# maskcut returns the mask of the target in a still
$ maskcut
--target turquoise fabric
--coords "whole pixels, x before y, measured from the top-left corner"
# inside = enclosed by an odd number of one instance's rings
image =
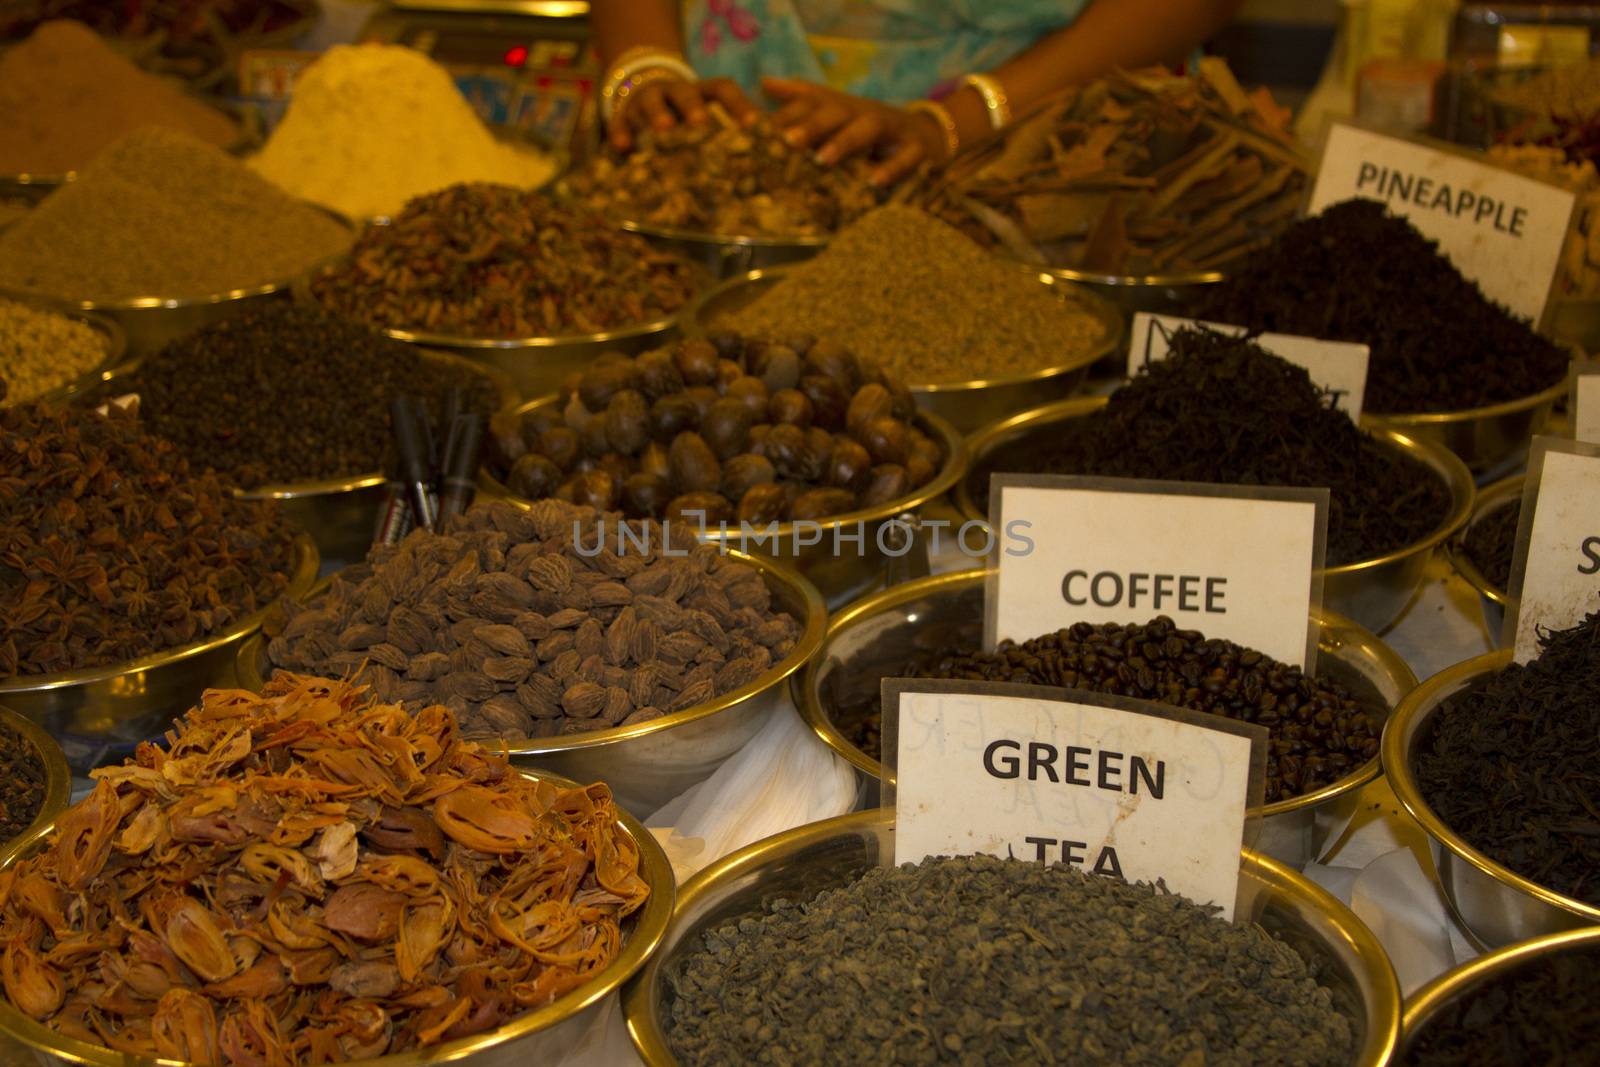
[[[733,0],[686,0],[684,29],[688,58],[701,77],[730,77],[755,96],[762,76],[788,77],[829,85],[852,94],[895,103],[943,94],[964,74],[991,70],[1026,49],[1042,36],[1072,22],[1090,0]]]

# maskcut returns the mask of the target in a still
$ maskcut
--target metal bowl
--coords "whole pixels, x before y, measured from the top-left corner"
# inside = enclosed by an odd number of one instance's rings
[[[1186,315],[1206,296],[1210,288],[1226,280],[1227,274],[1217,270],[1179,272],[1145,275],[1115,275],[1062,267],[1045,267],[1046,272],[1059,279],[1083,285],[1115,306],[1129,322],[1139,311],[1159,314]]]
[[[1482,986],[1508,976],[1525,966],[1569,952],[1593,952],[1600,944],[1600,928],[1587,928],[1552,934],[1522,942],[1473,959],[1435,978],[1406,1001],[1402,1024],[1402,1039],[1399,1059],[1404,1062],[1406,1048],[1426,1030],[1429,1024],[1443,1009]]]
[[[986,570],[966,570],[903,583],[854,604],[833,617],[817,654],[793,680],[793,697],[801,715],[823,742],[861,771],[870,794],[883,773],[882,765],[846,738],[834,722],[842,699],[854,703],[877,697],[880,678],[897,676],[897,670],[917,653],[948,647],[981,648]],[[1326,612],[1312,616],[1319,629],[1317,677],[1338,683],[1362,699],[1383,708],[1386,716],[1418,682],[1404,661],[1373,634],[1341,616]],[[1253,848],[1297,868],[1318,857],[1325,841],[1318,840],[1317,816],[1324,816],[1324,833],[1333,818],[1354,806],[1356,792],[1380,774],[1377,755],[1356,771],[1314,792],[1249,811],[1264,820]]]
[[[1467,552],[1466,539],[1473,527],[1491,513],[1503,507],[1520,506],[1526,475],[1518,474],[1498,481],[1477,492],[1470,517],[1460,536],[1450,543],[1448,550],[1452,566],[1481,597],[1486,625],[1491,638],[1498,641],[1509,600],[1508,590],[1496,586],[1489,580]]]
[[[1412,414],[1386,414],[1364,413],[1361,421],[1367,429],[1393,428],[1411,437],[1447,448],[1474,471],[1487,470],[1525,449],[1533,437],[1543,431],[1555,405],[1570,393],[1570,374],[1556,384],[1529,396],[1492,405],[1459,411]]]
[[[893,809],[874,809],[806,825],[752,844],[706,868],[681,887],[671,929],[663,945],[624,993],[627,1026],[636,1048],[649,1067],[670,1067],[676,1062],[667,1043],[664,1022],[670,1014],[670,989],[666,976],[698,945],[703,932],[760,913],[767,902],[779,899],[809,900],[822,891],[847,884],[892,851]],[[1376,938],[1350,910],[1325,891],[1277,862],[1247,850],[1241,853],[1239,921],[1254,921],[1285,941],[1309,962],[1319,981],[1331,990],[1335,1006],[1353,1021],[1358,1050],[1352,1064],[1374,1067],[1388,1062],[1399,1037],[1400,993],[1393,969]]]
[[[649,224],[632,220],[616,219],[617,227],[646,238],[655,246],[702,265],[719,281],[758,271],[804,261],[813,257],[826,247],[833,235],[774,237],[755,235],[721,235]]]
[[[1370,435],[1427,465],[1445,483],[1451,498],[1450,510],[1433,531],[1417,541],[1382,556],[1321,568],[1325,607],[1379,634],[1394,624],[1408,606],[1422,580],[1434,547],[1446,541],[1465,524],[1474,500],[1474,482],[1463,462],[1438,444],[1416,440],[1390,427],[1369,429]],[[1105,397],[1079,397],[1046,405],[990,425],[969,438],[973,462],[956,490],[956,505],[968,520],[988,521],[976,504],[979,479],[987,480],[991,471],[984,463],[997,449],[1034,433],[1045,432],[1068,420],[1093,413],[1108,403]]]
[[[362,560],[372,545],[378,512],[387,496],[385,473],[378,470],[328,479],[264,485],[248,490],[235,490],[233,495],[246,500],[277,500],[287,521],[310,534],[315,542],[322,561],[341,565]],[[498,411],[513,411],[522,399],[506,375],[497,368],[465,359],[451,353],[419,348],[420,356],[441,363],[459,365],[490,379],[498,395]],[[137,358],[103,376],[112,389],[143,362]]]
[[[1122,343],[1125,324],[1115,306],[1085,288],[1063,283],[1048,274],[1028,271],[1063,300],[1077,306],[1100,324],[1102,339],[1065,363],[1019,374],[955,382],[907,383],[920,409],[943,418],[963,433],[969,433],[998,419],[1035,406],[1044,401],[1069,396],[1085,381],[1091,366],[1117,352]],[[685,332],[702,336],[714,332],[716,319],[743,309],[785,278],[786,271],[781,267],[754,271],[724,282],[704,296],[685,316]]]
[[[682,310],[658,320],[602,332],[549,337],[497,338],[470,337],[371,325],[392,338],[406,342],[450,351],[474,362],[491,366],[507,375],[523,396],[537,396],[556,391],[571,372],[584,370],[600,353],[617,352],[628,355],[658,347],[677,336]],[[296,280],[292,289],[296,300],[322,308],[310,285],[316,273],[338,263],[337,259],[311,271]],[[709,288],[708,276],[699,288]]]
[[[601,780],[610,786],[619,803],[631,810],[651,812],[706,777],[757,734],[772,713],[785,703],[784,682],[804,665],[818,647],[827,626],[826,609],[814,587],[790,569],[741,552],[730,551],[726,554],[758,569],[777,607],[791,614],[801,625],[801,633],[792,651],[751,682],[707,702],[634,725],[558,737],[499,739],[492,747],[506,750],[517,764],[586,781]],[[264,639],[258,633],[238,648],[236,674],[241,687],[259,692],[270,670]],[[311,600],[327,590],[326,581],[300,599]]]
[[[271,606],[242,618],[223,631],[202,640],[126,662],[56,674],[20,676],[0,681],[0,701],[43,727],[60,742],[74,771],[85,771],[130,751],[137,743],[159,734],[208,688],[233,685],[232,666],[239,644],[258,629]],[[319,558],[311,538],[302,534],[295,539],[293,566],[283,595],[300,596],[315,582]]]
[[[1529,938],[1600,923],[1600,908],[1568,897],[1539,885],[1499,864],[1458,837],[1427,804],[1413,775],[1413,755],[1432,715],[1450,698],[1480,678],[1501,671],[1513,661],[1512,649],[1502,649],[1463,661],[1428,678],[1400,703],[1385,730],[1380,753],[1384,772],[1399,801],[1426,832],[1433,852],[1437,877],[1447,902],[1463,927],[1480,947],[1495,948]]]
[[[811,523],[787,522],[755,531],[747,538],[740,529],[706,529],[700,539],[793,566],[820,591],[830,608],[846,603],[882,581],[886,569],[913,549],[886,552],[879,533],[887,524],[905,521],[954,487],[966,471],[968,455],[964,440],[946,421],[925,411],[915,415],[916,426],[938,443],[946,459],[931,481],[900,499]],[[480,471],[479,482],[486,493],[527,508],[532,502],[515,494],[486,469]],[[559,404],[558,396],[546,396],[521,406],[519,416]],[[808,541],[814,531],[819,540]]]
[[[418,1050],[349,1062],[351,1067],[416,1067],[470,1061],[474,1067],[520,1067],[529,1063],[554,1063],[571,1053],[604,1010],[606,999],[643,966],[663,941],[674,908],[675,878],[668,859],[653,835],[631,815],[619,808],[618,824],[639,849],[640,874],[651,890],[643,907],[628,920],[628,932],[618,955],[605,969],[549,1005],[520,1016],[498,1029]],[[173,1067],[178,1061],[127,1054],[68,1038],[20,1013],[6,998],[0,997],[0,1050],[12,1065],[29,1054],[38,1065],[78,1064],[96,1067]],[[42,848],[52,827],[47,827],[20,842],[0,860],[0,871]],[[548,780],[565,788],[575,784],[557,775],[523,772],[528,778]]]
[[[87,325],[100,335],[106,354],[94,368],[65,383],[45,392],[35,399],[46,402],[62,402],[107,380],[123,360],[126,350],[126,338],[120,327],[108,317],[83,312],[64,302],[33,294],[0,290],[0,300],[22,304],[69,318]]]
[[[0,706],[0,722],[8,726],[31,745],[38,757],[44,772],[44,790],[39,811],[28,827],[10,841],[0,841],[0,864],[13,844],[30,839],[55,820],[68,807],[72,782],[71,771],[60,746],[52,737],[31,720],[4,706]]]

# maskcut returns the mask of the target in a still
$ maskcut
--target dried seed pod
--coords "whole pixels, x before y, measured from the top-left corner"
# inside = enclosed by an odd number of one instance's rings
[[[674,437],[669,452],[673,484],[685,491],[714,491],[720,481],[721,475],[720,462],[706,441],[698,433],[686,432]]]

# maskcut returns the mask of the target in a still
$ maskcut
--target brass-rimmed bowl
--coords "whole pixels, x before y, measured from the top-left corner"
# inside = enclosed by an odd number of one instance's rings
[[[34,749],[44,773],[44,788],[39,811],[29,825],[13,839],[0,841],[0,864],[15,842],[27,841],[56,819],[67,808],[70,798],[72,774],[61,747],[51,736],[31,720],[7,707],[0,706],[0,722],[9,727]]]
[[[350,1067],[418,1067],[470,1061],[476,1067],[519,1067],[531,1063],[555,1063],[574,1049],[598,1017],[605,999],[643,967],[664,940],[675,905],[675,878],[669,862],[657,839],[633,816],[619,806],[618,823],[639,850],[641,875],[651,891],[643,907],[626,921],[628,929],[618,956],[598,974],[547,1006],[529,1012],[496,1029],[421,1049],[350,1062]],[[181,1061],[132,1055],[69,1038],[22,1014],[0,995],[0,1040],[12,1045],[11,1055],[31,1053],[39,1063],[83,1064],[92,1067],[168,1067]],[[0,872],[44,847],[54,826],[49,824],[21,840],[0,859]],[[522,771],[525,776],[571,789],[576,783],[556,774]]]
[[[1363,412],[1362,423],[1368,429],[1393,428],[1414,438],[1447,448],[1474,471],[1487,470],[1525,449],[1533,437],[1543,431],[1557,402],[1565,398],[1572,388],[1570,371],[1558,383],[1531,395],[1491,405],[1457,411],[1403,414]]]
[[[646,238],[656,246],[703,265],[720,281],[750,272],[785,266],[812,258],[827,246],[833,235],[779,236],[716,234],[699,231],[661,226],[633,220],[619,218],[614,220],[618,227]]]
[[[1529,938],[1600,923],[1600,907],[1570,898],[1527,879],[1480,852],[1456,834],[1429,806],[1414,777],[1413,764],[1418,746],[1429,735],[1431,718],[1447,701],[1479,679],[1503,670],[1512,662],[1513,650],[1501,649],[1463,661],[1426,679],[1397,707],[1384,732],[1380,753],[1384,772],[1399,801],[1425,831],[1432,847],[1436,875],[1448,904],[1469,935],[1480,947],[1495,948]]]
[[[268,606],[241,618],[222,631],[201,640],[122,663],[48,675],[29,675],[0,680],[0,702],[35,722],[61,743],[71,767],[82,772],[130,752],[136,744],[163,732],[174,718],[190,708],[206,688],[231,686],[234,681],[233,664],[239,645],[258,629],[272,607]],[[315,581],[320,558],[310,537],[300,533],[295,539],[293,561],[284,596],[301,596]]]
[[[630,1036],[648,1067],[670,1067],[677,1062],[665,1037],[671,994],[667,977],[709,929],[763,914],[763,905],[777,899],[810,900],[823,891],[850,883],[892,851],[893,809],[873,809],[811,824],[759,841],[709,866],[680,888],[672,926],[663,945],[625,991],[624,1008]],[[1332,992],[1335,1006],[1353,1021],[1358,1043],[1353,1065],[1373,1067],[1387,1063],[1399,1038],[1400,998],[1397,978],[1380,944],[1359,918],[1333,896],[1289,868],[1255,852],[1241,852],[1239,921],[1254,921],[1282,939],[1311,964],[1313,974]]]
[[[1325,607],[1377,633],[1383,633],[1402,615],[1418,589],[1434,548],[1450,539],[1466,522],[1474,500],[1475,486],[1467,466],[1440,445],[1414,439],[1394,429],[1381,426],[1368,431],[1375,439],[1425,464],[1445,484],[1452,502],[1438,525],[1425,537],[1381,556],[1325,567],[1316,572],[1322,577]],[[1056,402],[989,425],[969,439],[973,459],[966,476],[956,488],[956,505],[966,519],[987,523],[987,516],[977,505],[979,487],[986,483],[993,470],[986,461],[999,449],[1032,435],[1047,433],[1068,420],[1089,415],[1107,405],[1106,397],[1082,397]]]
[[[1398,1058],[1403,1062],[1407,1048],[1427,1030],[1429,1023],[1443,1010],[1459,999],[1488,984],[1510,975],[1524,967],[1570,952],[1593,952],[1600,948],[1600,927],[1565,931],[1527,940],[1472,959],[1437,977],[1407,999],[1402,1020],[1402,1037]]]
[[[126,352],[126,337],[117,323],[107,317],[82,311],[69,303],[34,294],[0,290],[0,301],[21,304],[68,318],[88,326],[98,334],[106,352],[94,368],[34,398],[39,401],[60,402],[93,388],[101,382],[107,380],[123,360]],[[7,402],[16,402],[11,397]]]
[[[772,596],[775,609],[788,612],[802,628],[793,650],[750,682],[704,703],[667,714],[647,722],[578,734],[541,738],[505,738],[486,743],[509,754],[518,765],[588,781],[604,780],[624,807],[649,813],[706,777],[753,738],[786,700],[785,682],[816,652],[827,626],[826,608],[815,588],[793,570],[763,558],[731,550],[725,554],[757,569]],[[240,686],[260,692],[271,671],[264,638],[257,633],[238,648],[236,671]],[[309,602],[327,590],[326,580],[301,599]]]
[[[1139,311],[1159,314],[1186,315],[1217,285],[1226,280],[1227,274],[1220,270],[1201,270],[1128,275],[1115,274],[1052,266],[1043,268],[1055,278],[1085,286],[1115,306],[1129,322]]]
[[[859,704],[877,699],[880,678],[898,676],[898,670],[918,653],[949,647],[982,648],[985,583],[992,571],[964,570],[900,584],[852,604],[834,615],[817,652],[792,682],[793,697],[802,717],[823,742],[859,770],[871,795],[885,768],[844,736],[837,719],[841,703]],[[1371,632],[1329,611],[1312,615],[1319,635],[1315,676],[1342,685],[1356,697],[1382,709],[1385,717],[1416,684],[1415,676],[1403,660]],[[1380,775],[1377,755],[1350,774],[1318,790],[1251,810],[1249,815],[1264,819],[1254,849],[1299,868],[1319,855],[1324,842],[1316,839],[1317,815],[1336,815],[1354,804],[1357,791]],[[1384,721],[1372,722],[1376,733]]]
[[[1452,566],[1480,596],[1488,632],[1492,640],[1498,642],[1506,609],[1509,603],[1509,591],[1492,583],[1468,552],[1466,542],[1473,527],[1500,508],[1520,506],[1527,476],[1519,474],[1498,481],[1478,491],[1470,517],[1460,536],[1449,544],[1449,553]]]
[[[386,497],[386,476],[380,469],[335,478],[263,485],[246,490],[234,490],[234,495],[244,500],[277,500],[286,520],[311,535],[323,561],[339,564],[362,561],[373,542],[378,512]],[[512,411],[522,399],[508,377],[500,369],[445,352],[419,347],[418,355],[435,362],[465,368],[488,379],[497,393],[497,411]],[[143,359],[134,359],[103,376],[113,392],[119,382],[137,369]]]
[[[750,531],[750,537],[737,527],[700,530],[699,538],[791,566],[818,588],[831,609],[847,602],[881,581],[887,566],[913,549],[908,545],[884,545],[885,527],[911,517],[956,486],[967,469],[968,453],[964,440],[947,421],[921,410],[914,416],[915,425],[939,445],[945,460],[928,484],[887,503],[808,523],[786,522]],[[505,483],[485,468],[478,475],[484,493],[526,508],[533,502],[512,493]],[[517,412],[523,416],[558,405],[559,396],[547,396],[525,403]]]
[[[592,333],[542,337],[486,338],[367,324],[396,340],[453,352],[472,361],[495,367],[507,375],[523,396],[537,396],[556,391],[571,372],[584,370],[601,353],[614,352],[631,355],[665,344],[677,335],[682,315],[711,284],[711,277],[696,265],[697,293],[678,311],[652,321]],[[316,275],[339,264],[342,256],[301,276],[292,286],[295,300],[329,310],[316,296],[313,287]]]
[[[920,409],[941,417],[963,433],[969,433],[989,423],[1049,400],[1069,396],[1086,380],[1090,367],[1116,353],[1123,341],[1124,320],[1113,305],[1084,287],[1061,282],[1049,273],[1026,271],[1064,302],[1071,304],[1097,323],[1101,337],[1064,362],[1026,372],[960,381],[928,383],[906,382]],[[717,320],[745,308],[786,277],[784,267],[754,271],[721,283],[694,305],[685,317],[684,331],[701,337],[716,331]]]

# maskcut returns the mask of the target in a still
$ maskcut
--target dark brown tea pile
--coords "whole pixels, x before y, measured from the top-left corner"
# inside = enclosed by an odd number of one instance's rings
[[[1270,732],[1265,800],[1270,803],[1315,791],[1353,772],[1376,756],[1384,710],[1361,702],[1340,685],[1306,676],[1302,670],[1231,642],[1180,628],[1163,615],[1145,624],[1078,624],[1019,643],[1005,641],[992,653],[956,647],[922,654],[899,670],[898,677],[1014,682],[1088,690],[1163,703],[1266,726]],[[881,758],[881,705],[876,699],[837,711],[841,730],[870,756]]]
[[[148,435],[131,416],[29,405],[0,409],[0,593],[0,679],[61,672],[121,662],[202,639],[267,606],[285,587],[294,562],[294,534],[272,502],[241,502],[212,474],[192,474],[188,463],[172,445]]]
[[[152,432],[175,443],[196,467],[217,470],[245,487],[324,479],[375,472],[383,467],[390,446],[389,405],[392,397],[409,395],[427,398],[437,409],[449,388],[460,387],[470,408],[489,415],[497,405],[496,389],[488,378],[462,364],[433,359],[364,325],[314,309],[286,303],[271,303],[224,320],[171,343],[107,388],[114,394],[138,393],[140,417]]]
[[[1335,397],[1315,386],[1304,369],[1271,355],[1249,340],[1229,338],[1211,331],[1184,329],[1174,334],[1170,358],[1154,363],[1113,394],[1105,408],[1055,427],[1050,434],[1001,448],[968,477],[982,508],[987,509],[989,472],[1057,473],[1234,484],[1330,488],[1327,558],[1330,567],[1378,556],[1419,540],[1441,525],[1451,503],[1445,484],[1428,467],[1371,437],[1333,406]]]
[[[1369,344],[1371,355],[1364,404],[1369,411],[1394,414],[1464,410],[1516,399],[1553,386],[1567,374],[1569,353],[1535,332],[1531,325],[1490,300],[1405,219],[1391,214],[1377,201],[1351,200],[1334,205],[1286,230],[1267,250],[1253,254],[1195,313],[1200,318],[1271,331]]]
[[[527,499],[557,498],[606,510],[618,508],[629,518],[663,518],[713,526],[724,521],[764,526],[777,521],[822,519],[897,500],[930,481],[945,461],[940,445],[913,425],[914,401],[899,382],[836,342],[801,339],[784,344],[759,342],[724,333],[710,340],[694,339],[635,357],[605,355],[563,389],[561,407],[494,421],[494,469],[514,494]]]
[[[1476,682],[1433,714],[1431,729],[1418,741],[1412,768],[1424,800],[1449,828],[1482,853],[1525,878],[1574,899],[1600,906],[1600,719],[1600,611],[1572,628],[1543,635],[1539,657],[1525,665],[1513,664]]]
[[[5,723],[0,723],[0,845],[9,842],[29,827],[43,806],[46,786],[44,765],[39,753],[31,742],[19,732]]]
[[[1467,528],[1463,538],[1462,546],[1467,556],[1494,587],[1503,591],[1508,589],[1521,506],[1519,501],[1513,501],[1494,509]]]
[[[444,532],[413,531],[400,545],[374,548],[366,563],[337,573],[327,594],[290,608],[285,628],[267,646],[270,666],[307,673],[359,677],[383,700],[397,702],[414,712],[436,702],[454,711],[466,737],[548,737],[639,724],[713,699],[753,681],[790,653],[800,633],[798,622],[775,606],[759,571],[695,540],[689,529],[636,524],[627,538],[620,535],[621,517],[546,499],[526,511],[503,502],[479,506],[448,523]]]
[[[1408,1040],[1396,1062],[1403,1067],[1507,1067],[1511,1065],[1592,1065],[1600,1061],[1600,1012],[1595,999],[1595,981],[1600,972],[1600,948],[1580,947],[1528,960],[1504,975],[1476,986],[1438,1010]]]

